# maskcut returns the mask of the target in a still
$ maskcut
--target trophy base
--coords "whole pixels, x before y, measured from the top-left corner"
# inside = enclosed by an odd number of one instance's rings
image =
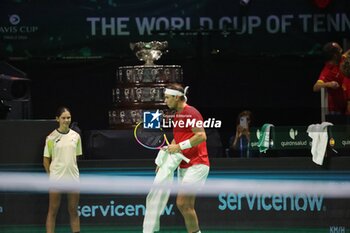
[[[142,106],[143,108],[138,108],[136,107],[138,106],[133,106],[131,110],[131,107],[127,108],[126,107],[122,108],[117,108],[114,110],[109,111],[109,122],[110,128],[115,129],[130,129],[135,127],[138,123],[143,121],[143,117],[145,112],[155,112],[158,110],[162,115],[161,119],[166,119],[167,121],[175,115],[175,111],[173,110],[168,109],[167,106],[159,106],[157,107],[153,106],[153,108],[149,106],[148,107]]]
[[[183,72],[181,66],[177,65],[139,65],[135,66],[123,66],[118,68],[117,73],[117,84],[124,84],[131,83],[135,84],[140,83],[181,83],[183,80]]]
[[[113,89],[112,91],[113,103],[121,105],[121,104],[144,103],[164,103],[164,92],[166,85],[167,84],[145,84],[143,85],[139,84],[135,84],[133,85],[129,85],[119,86]]]

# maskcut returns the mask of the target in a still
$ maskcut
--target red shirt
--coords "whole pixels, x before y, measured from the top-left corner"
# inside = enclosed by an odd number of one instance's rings
[[[192,131],[192,125],[186,123],[190,122],[201,121],[203,122],[203,118],[197,109],[191,106],[186,105],[183,110],[175,115],[174,120],[174,127],[173,129],[174,139],[177,144],[181,142],[191,138],[194,134]],[[186,157],[190,159],[189,163],[182,161],[179,168],[187,168],[193,165],[198,164],[203,164],[209,166],[209,161],[206,143],[205,141],[191,148],[183,150],[182,152]]]
[[[343,81],[343,83],[342,87],[344,92],[345,98],[348,101],[350,101],[350,77],[345,77]]]
[[[328,96],[328,108],[329,112],[337,112],[344,113],[346,105],[346,100],[345,102],[342,86],[344,75],[340,72],[339,65],[328,63],[326,63],[322,71],[321,72],[318,80],[322,82],[329,82],[334,81],[338,82],[340,88],[336,89],[333,89],[327,88]]]
[[[343,85],[342,86],[344,93],[345,100],[348,102],[350,101],[350,77],[345,77],[343,81]],[[346,111],[346,114],[349,115],[350,115],[350,112]]]

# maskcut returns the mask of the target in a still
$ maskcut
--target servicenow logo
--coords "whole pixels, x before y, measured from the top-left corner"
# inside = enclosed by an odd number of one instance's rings
[[[279,194],[255,194],[251,195],[242,193],[221,193],[218,197],[219,202],[218,209],[222,211],[226,210],[235,211],[247,210],[254,211],[317,211],[321,211],[324,209],[323,196],[300,194],[295,195]]]
[[[129,217],[134,216],[144,216],[146,208],[145,205],[141,204],[129,204],[127,205],[117,204],[112,200],[108,203],[110,204],[102,205],[83,205],[78,207],[78,212],[79,216],[88,218],[99,217],[101,216],[106,217],[121,217],[125,216]],[[162,214],[163,215],[174,215],[174,213],[173,209],[174,205],[172,204],[168,204],[165,208]]]

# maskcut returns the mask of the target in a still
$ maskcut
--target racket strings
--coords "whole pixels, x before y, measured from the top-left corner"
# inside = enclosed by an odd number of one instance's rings
[[[166,138],[165,134],[161,128],[157,129],[145,129],[143,126],[143,122],[141,122],[135,127],[134,131],[134,135],[137,142],[144,147],[148,149],[159,149],[165,145],[168,141]]]

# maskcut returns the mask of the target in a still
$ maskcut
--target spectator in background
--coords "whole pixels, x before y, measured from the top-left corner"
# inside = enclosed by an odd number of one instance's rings
[[[230,138],[229,143],[228,156],[231,157],[252,157],[251,152],[249,148],[250,138],[250,128],[252,120],[252,115],[251,111],[246,110],[239,113],[239,114],[237,118],[236,125],[236,130],[235,135]]]
[[[342,55],[342,48],[338,43],[334,42],[330,42],[324,45],[323,50],[326,62],[320,74],[319,78],[313,87],[313,92],[319,92],[322,88],[326,88],[328,93],[328,108],[329,114],[333,114],[337,115],[345,113],[346,102],[344,98],[344,95],[342,87],[344,76],[340,71],[339,66],[341,61]]]

